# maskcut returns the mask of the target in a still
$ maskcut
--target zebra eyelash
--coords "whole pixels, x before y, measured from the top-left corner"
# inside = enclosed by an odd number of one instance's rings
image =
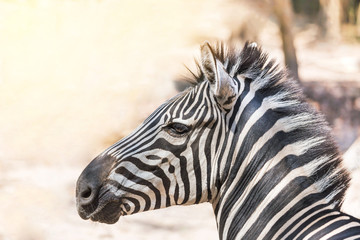
[[[176,122],[172,122],[168,124],[162,129],[164,130],[170,135],[174,137],[181,137],[185,136],[191,131],[192,127],[182,123]]]

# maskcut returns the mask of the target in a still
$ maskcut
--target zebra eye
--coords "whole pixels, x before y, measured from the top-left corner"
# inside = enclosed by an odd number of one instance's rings
[[[170,123],[170,124],[166,126],[166,130],[170,135],[181,136],[189,132],[190,131],[190,127],[186,125],[179,123]]]

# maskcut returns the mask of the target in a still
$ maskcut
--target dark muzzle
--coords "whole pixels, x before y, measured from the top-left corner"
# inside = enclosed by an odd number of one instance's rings
[[[83,171],[78,179],[76,189],[76,197],[77,209],[80,216],[84,219],[89,219],[91,215],[97,208],[99,203],[99,198],[98,200],[100,190],[104,182],[108,176],[115,162],[116,158],[106,155],[100,155],[93,160]]]

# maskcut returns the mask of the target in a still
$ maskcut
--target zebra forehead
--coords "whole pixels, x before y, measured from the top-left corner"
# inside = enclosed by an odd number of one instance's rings
[[[192,87],[184,89],[184,90],[178,93],[174,96],[169,99],[163,104],[160,106],[166,105],[170,105],[183,103],[185,101],[184,100],[188,99],[190,104],[196,100],[201,100],[198,95],[200,94],[198,93],[204,93],[205,90],[206,92],[206,88],[207,84],[204,82],[199,82],[198,84],[194,85],[192,85]]]

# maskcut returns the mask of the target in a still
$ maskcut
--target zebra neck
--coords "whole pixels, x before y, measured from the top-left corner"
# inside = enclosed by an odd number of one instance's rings
[[[216,216],[221,239],[234,239],[240,233],[255,234],[260,234],[259,230],[269,226],[269,222],[281,222],[275,226],[281,226],[285,219],[293,218],[297,213],[321,200],[322,205],[328,203],[323,200],[324,194],[318,192],[316,184],[312,183],[307,176],[304,176],[304,169],[300,167],[290,171],[285,171],[283,165],[290,161],[295,161],[297,157],[288,156],[279,161],[279,158],[272,159],[260,166],[256,167],[251,165],[244,167],[240,167],[237,172],[241,172],[240,178],[236,179],[235,171],[231,173],[226,183],[220,192],[220,199],[214,206]],[[243,239],[255,239],[247,237]]]
[[[270,223],[280,227],[288,220],[296,217],[299,212],[318,204],[334,209],[336,205],[332,200],[342,189],[334,185],[334,179],[343,174],[343,168],[337,168],[339,157],[333,146],[325,144],[330,140],[323,134],[314,134],[312,129],[307,129],[307,126],[317,120],[315,116],[308,112],[292,114],[280,113],[274,110],[280,103],[276,102],[276,97],[259,101],[250,91],[240,102],[246,107],[239,106],[237,112],[229,119],[230,133],[226,136],[217,167],[217,180],[219,192],[217,198],[213,202],[214,209],[221,239],[254,239],[262,233],[262,229],[271,227],[272,235],[277,231]],[[334,169],[325,173],[318,174],[318,169],[330,163],[334,163]]]
[[[333,205],[325,202],[323,198],[317,201],[309,203],[304,201],[300,201],[290,208],[288,207],[282,208],[279,206],[274,206],[272,211],[266,213],[266,210],[253,213],[249,219],[241,216],[236,216],[228,222],[229,226],[224,226],[225,231],[220,231],[220,226],[218,222],[220,239],[224,240],[243,239],[330,239],[330,237],[339,233],[346,228],[354,228],[348,232],[348,236],[352,236],[353,232],[358,233],[360,226],[360,221],[350,216],[335,209]],[[338,231],[333,231],[340,226],[344,226]],[[342,238],[340,237],[335,239],[345,239],[346,235]],[[299,205],[304,205],[300,208],[296,209]],[[244,221],[244,225],[240,226]]]

